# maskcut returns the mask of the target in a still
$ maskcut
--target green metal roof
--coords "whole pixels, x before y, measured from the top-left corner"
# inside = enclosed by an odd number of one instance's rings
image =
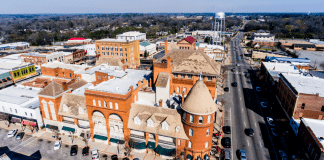
[[[75,129],[73,128],[68,127],[64,126],[63,126],[62,130],[73,132],[75,132]]]
[[[150,45],[150,43],[145,41],[143,42],[141,42],[140,45],[145,47]]]
[[[94,135],[94,137],[93,138],[101,140],[106,140],[109,139],[105,136],[98,135]]]

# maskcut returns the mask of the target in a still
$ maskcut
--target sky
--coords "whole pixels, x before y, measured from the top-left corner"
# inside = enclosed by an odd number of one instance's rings
[[[324,12],[324,0],[251,0],[247,1],[237,0],[227,0],[223,1],[213,0],[2,0],[0,7],[0,14],[24,14],[47,13],[184,13],[219,12],[233,12],[239,13],[268,12]]]

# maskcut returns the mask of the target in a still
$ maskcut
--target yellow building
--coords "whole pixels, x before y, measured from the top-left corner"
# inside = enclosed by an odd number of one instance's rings
[[[131,40],[113,39],[100,39],[102,40],[98,40],[95,42],[97,50],[97,58],[102,57],[119,57],[125,59],[125,61],[130,68],[137,68],[140,64],[139,44],[139,40]]]

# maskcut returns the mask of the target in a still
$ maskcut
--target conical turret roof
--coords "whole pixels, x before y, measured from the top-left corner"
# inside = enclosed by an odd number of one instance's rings
[[[181,107],[184,110],[190,113],[199,115],[203,115],[210,114],[216,111],[217,107],[216,108],[216,104],[213,100],[211,95],[207,87],[203,81],[202,80],[198,80],[191,90],[187,96],[184,102]]]

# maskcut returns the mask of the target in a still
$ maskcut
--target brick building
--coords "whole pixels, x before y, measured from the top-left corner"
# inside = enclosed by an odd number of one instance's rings
[[[82,49],[59,49],[56,51],[61,52],[63,52],[64,56],[64,58],[68,58],[68,59],[69,60],[64,60],[64,63],[70,64],[74,64],[78,62],[80,62],[86,60],[87,51]],[[69,58],[67,57],[71,57]]]
[[[178,45],[179,49],[190,49],[195,50],[196,48],[196,39],[190,36],[187,37],[177,42],[177,47]]]
[[[324,157],[324,135],[322,129],[323,131],[324,124],[322,120],[318,120],[306,118],[301,118],[299,126],[297,138],[304,150],[309,159],[318,160],[322,160]]]
[[[324,80],[317,77],[313,77],[293,74],[280,74],[279,82],[277,87],[276,96],[281,105],[287,113],[289,117],[291,117],[295,119],[299,119],[300,117],[316,119],[322,120],[324,115]]]
[[[135,68],[139,66],[140,64],[140,56],[139,41],[137,40],[133,40],[113,39],[102,39],[96,41],[97,59],[99,59],[99,57],[117,57],[124,58],[130,68]]]
[[[22,61],[30,63],[33,63],[38,66],[43,65],[41,64],[47,63],[46,56],[45,54],[31,53],[25,53],[27,54],[22,54],[21,57]]]

